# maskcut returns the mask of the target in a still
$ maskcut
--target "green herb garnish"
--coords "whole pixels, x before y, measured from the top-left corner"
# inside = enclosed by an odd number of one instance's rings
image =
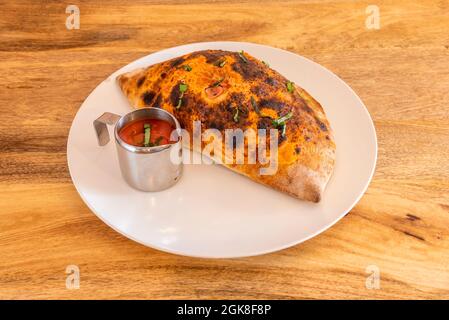
[[[264,61],[261,62],[268,67],[270,67],[268,63]]]
[[[290,111],[290,112],[283,116],[277,119],[273,120],[272,121],[272,122],[275,127],[279,127],[285,125],[285,122],[291,118],[293,114],[293,111]]]
[[[186,64],[185,65],[177,66],[176,69],[183,69],[189,72],[193,69],[192,68],[190,65]]]
[[[239,121],[239,110],[238,106],[235,110],[235,113],[233,118],[234,122],[238,123]]]
[[[290,111],[290,112],[283,116],[277,119],[273,120],[272,119],[272,124],[277,128],[281,129],[281,136],[284,137],[285,137],[286,133],[286,126],[287,128],[286,121],[287,121],[292,117],[293,113],[293,111]]]
[[[289,80],[286,84],[286,85],[288,92],[293,93],[294,91],[294,83],[290,81]]]
[[[182,99],[184,95],[184,94],[187,90],[188,87],[187,84],[180,83],[182,84],[179,85],[179,89],[180,95],[178,101],[178,103],[176,107],[176,109],[179,109],[181,107],[182,103]]]
[[[285,137],[286,131],[286,125],[287,127],[286,123],[283,123],[281,126],[282,129],[281,134],[282,137]]]
[[[210,87],[217,87],[221,84],[224,79],[225,78],[221,78],[221,79],[212,84]]]
[[[246,57],[244,56],[244,52],[243,50],[239,52],[238,53],[239,57],[241,58],[244,63],[247,63],[248,61]]]
[[[179,90],[181,93],[182,95],[185,91],[186,93],[187,88],[188,88],[187,84],[185,84],[181,83],[179,86]]]
[[[221,68],[226,64],[226,60],[218,60],[213,64],[216,66],[217,66]]]
[[[255,100],[253,96],[250,97],[252,98],[250,98],[252,106],[257,114],[260,115],[260,111]]]
[[[151,129],[150,125],[148,124],[144,124],[144,133],[145,131],[144,140],[144,145],[145,147],[149,147],[150,145]]]

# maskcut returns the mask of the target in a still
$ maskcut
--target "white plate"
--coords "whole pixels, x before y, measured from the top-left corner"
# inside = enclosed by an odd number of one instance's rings
[[[99,85],[85,100],[74,119],[69,135],[67,148],[68,164],[73,183],[84,201],[97,216],[112,228],[129,238],[150,247],[177,254],[200,257],[239,257],[263,254],[289,247],[309,239],[330,227],[346,214],[357,202],[366,190],[374,172],[377,154],[377,144],[375,130],[370,116],[361,100],[348,85],[335,75],[323,67],[305,58],[283,50],[257,44],[234,42],[211,42],[191,44],[172,48],[149,55],[131,63],[113,74]],[[306,90],[322,104],[333,129],[337,146],[335,170],[320,203],[315,204],[299,200],[256,183],[217,165],[186,165],[183,177],[173,188],[157,193],[145,193],[132,189],[121,178],[114,144],[110,143],[105,147],[98,147],[92,121],[106,111],[123,115],[131,110],[128,103],[114,80],[117,75],[191,52],[205,49],[242,50],[269,63],[271,67]]]

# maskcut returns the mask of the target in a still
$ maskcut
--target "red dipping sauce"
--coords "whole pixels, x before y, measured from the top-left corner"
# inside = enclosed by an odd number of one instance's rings
[[[123,127],[119,132],[119,136],[122,140],[128,144],[139,147],[149,147],[170,144],[170,136],[172,132],[175,128],[168,122],[163,120],[157,119],[139,119],[130,122]],[[149,137],[149,144],[145,145],[145,127],[148,127],[149,124],[150,139]]]

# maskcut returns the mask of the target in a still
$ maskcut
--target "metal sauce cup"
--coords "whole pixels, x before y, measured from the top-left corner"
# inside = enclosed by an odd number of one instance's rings
[[[180,178],[182,174],[182,153],[181,128],[176,118],[165,110],[158,108],[146,108],[133,111],[123,116],[107,112],[95,120],[93,124],[96,131],[99,145],[102,146],[106,145],[110,140],[107,125],[115,125],[114,133],[120,167],[122,175],[126,182],[133,188],[143,191],[160,191],[168,188],[175,184]],[[139,147],[128,144],[119,137],[119,132],[127,123],[141,119],[158,119],[166,121],[174,127],[176,132],[171,136],[176,136],[177,141],[173,143],[159,146],[149,147]]]

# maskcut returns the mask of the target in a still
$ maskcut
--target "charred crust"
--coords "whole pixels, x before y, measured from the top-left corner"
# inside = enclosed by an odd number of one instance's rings
[[[206,60],[206,63],[213,64],[214,64],[221,59],[226,56],[229,55],[229,52],[220,50],[206,50],[202,51],[196,52],[189,57],[194,58],[195,58],[199,56],[203,56]]]
[[[280,111],[282,110],[285,105],[284,103],[275,99],[261,99],[259,103],[259,108],[267,108],[272,109],[279,112]]]
[[[176,106],[177,106],[179,99],[180,95],[179,86],[181,83],[182,82],[178,82],[172,89],[170,93],[170,101],[171,105]]]
[[[235,61],[231,66],[233,70],[241,75],[245,80],[257,79],[261,79],[265,76],[265,71],[263,67],[259,64],[251,59],[247,59],[247,61],[246,62],[242,60],[238,54],[234,53],[235,57]]]
[[[301,147],[297,146],[295,148],[295,154],[300,154],[301,150]]]
[[[260,117],[257,123],[257,128],[260,129],[264,129],[269,130],[267,129],[273,128],[272,121],[272,119],[268,117]]]
[[[263,81],[267,84],[271,86],[273,86],[277,85],[277,81],[273,78],[272,77],[268,77]]]
[[[327,126],[322,121],[316,117],[315,116],[315,121],[318,126],[322,131],[327,132],[328,130]]]
[[[178,57],[180,58],[176,58],[170,62],[170,66],[173,68],[177,67],[178,66],[184,62],[186,60],[182,57]]]
[[[281,145],[283,141],[284,142],[286,139],[286,135],[282,136],[282,128],[281,127],[277,128],[278,130],[278,145]]]
[[[228,107],[230,104],[234,104],[235,105],[234,107],[238,106],[241,107],[245,104],[246,98],[244,94],[242,93],[232,93],[227,100]]]
[[[233,113],[231,112],[235,110],[235,108],[234,103],[230,102],[232,103],[226,103],[225,108],[224,106],[224,110],[228,111],[226,112],[229,113]]]
[[[157,108],[161,108],[162,98],[163,97],[159,94],[160,95],[157,95],[156,99],[152,106],[153,107]]]
[[[253,94],[259,97],[269,96],[272,91],[266,86],[262,85],[255,85],[257,86],[252,86],[250,90]]]
[[[150,106],[155,96],[155,93],[152,91],[147,91],[142,94],[142,99],[145,105]]]
[[[229,122],[227,118],[228,111],[225,105],[219,105],[216,107],[211,107],[206,105],[202,100],[198,101],[196,100],[190,102],[199,107],[195,108],[199,113],[200,118],[206,129],[217,129],[221,131],[227,127]]]
[[[137,86],[138,88],[142,86],[142,85],[145,81],[146,80],[146,76],[143,76],[137,80]]]

